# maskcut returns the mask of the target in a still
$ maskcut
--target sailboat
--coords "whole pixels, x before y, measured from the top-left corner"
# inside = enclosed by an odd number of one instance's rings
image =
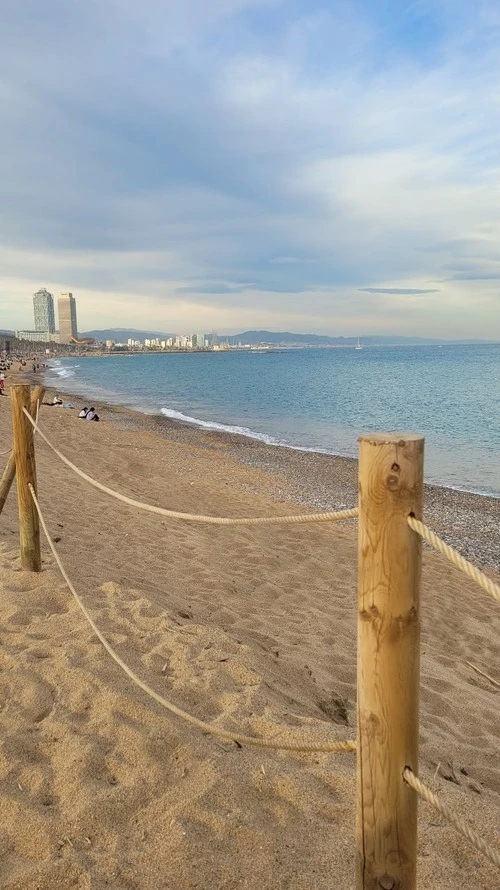
[[[363,349],[362,344],[361,346],[360,341],[358,337],[357,344],[354,348],[357,350],[359,350]]]

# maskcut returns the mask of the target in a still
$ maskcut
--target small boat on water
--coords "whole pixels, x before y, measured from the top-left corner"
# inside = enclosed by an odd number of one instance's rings
[[[359,350],[363,349],[363,347],[360,343],[360,341],[358,337],[357,344],[354,348],[357,350]]]

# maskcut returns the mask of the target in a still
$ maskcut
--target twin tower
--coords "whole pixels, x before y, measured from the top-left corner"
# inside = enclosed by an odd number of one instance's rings
[[[35,330],[49,335],[48,339],[53,339],[56,329],[53,295],[44,288],[40,288],[33,296],[34,310]],[[58,299],[59,338],[59,342],[63,344],[72,342],[78,339],[76,301],[71,293],[62,293]]]

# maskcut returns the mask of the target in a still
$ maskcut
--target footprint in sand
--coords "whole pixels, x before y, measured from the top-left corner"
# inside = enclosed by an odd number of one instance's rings
[[[16,683],[11,685],[11,694],[8,704],[9,710],[15,709],[24,720],[31,723],[38,723],[44,720],[49,716],[53,709],[56,695],[55,690],[52,686],[40,678],[36,678],[26,672],[19,672],[16,679]]]

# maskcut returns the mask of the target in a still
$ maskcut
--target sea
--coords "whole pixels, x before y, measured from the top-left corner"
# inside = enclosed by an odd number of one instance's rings
[[[353,457],[357,454],[357,436],[369,432],[412,432],[426,435],[425,476],[428,482],[500,498],[500,345],[409,346],[318,349],[292,349],[117,355],[52,361],[46,382],[61,391],[81,396],[81,401],[89,406],[94,401],[106,401],[202,428],[250,437],[271,445]]]

